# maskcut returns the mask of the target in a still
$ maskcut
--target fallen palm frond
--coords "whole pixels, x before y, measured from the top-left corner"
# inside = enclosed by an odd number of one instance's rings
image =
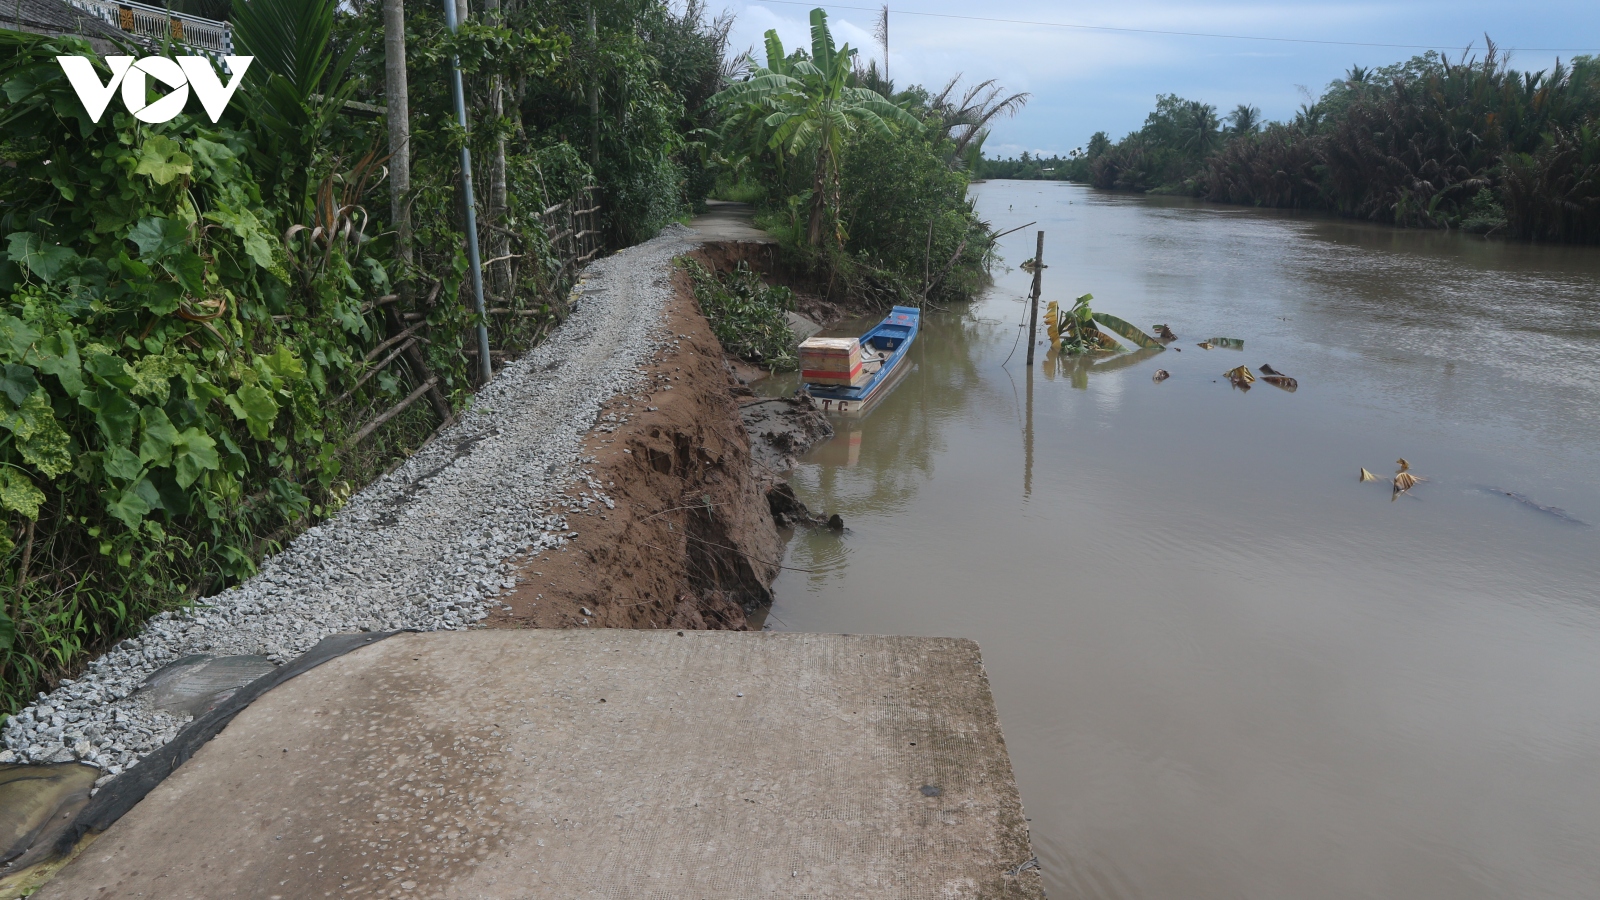
[[[1364,482],[1375,481],[1379,480],[1377,476],[1363,467],[1360,470],[1359,481]]]
[[[1234,387],[1243,388],[1248,388],[1249,385],[1256,381],[1256,377],[1247,366],[1242,365],[1223,373]]]
[[[1401,471],[1394,476],[1391,497],[1392,502],[1396,498],[1401,494],[1407,492],[1419,482],[1419,478],[1406,471]]]

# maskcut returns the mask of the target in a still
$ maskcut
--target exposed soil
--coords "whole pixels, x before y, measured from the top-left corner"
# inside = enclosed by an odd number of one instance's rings
[[[491,627],[600,627],[746,630],[746,612],[768,604],[783,549],[775,519],[779,507],[789,509],[780,489],[785,459],[833,430],[807,400],[760,402],[734,373],[694,300],[686,274],[673,270],[674,295],[666,311],[664,326],[679,339],[647,366],[645,386],[611,399],[586,439],[584,454],[594,458],[593,481],[572,485],[565,510],[573,537],[565,550],[541,553],[520,568],[518,588],[500,598],[510,608],[495,611],[485,623]],[[755,454],[741,414],[741,402],[763,407],[756,439],[768,445]],[[710,244],[701,262],[728,265],[735,256]]]

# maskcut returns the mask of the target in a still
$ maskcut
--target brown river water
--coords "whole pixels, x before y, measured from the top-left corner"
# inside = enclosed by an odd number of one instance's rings
[[[1328,898],[1600,898],[1600,527],[1600,469],[1600,248],[1540,247],[1177,200],[1106,194],[1058,183],[993,182],[973,187],[981,214],[1001,230],[1036,219],[1046,234],[1045,300],[1095,294],[1094,307],[1142,326],[1169,323],[1182,351],[1099,362],[1089,371],[1041,359],[1030,378],[1018,340],[1035,227],[1004,237],[994,288],[970,306],[930,314],[911,354],[915,367],[880,406],[804,458],[792,482],[813,510],[842,513],[850,530],[797,533],[778,582],[771,629],[966,636],[980,641],[1050,895],[1054,898]],[[1267,363],[1299,379],[1298,391],[1232,389],[1222,372]],[[1387,482],[1401,456],[1427,481],[1392,503]],[[1194,346],[1213,335],[1244,340],[1243,352]],[[1358,483],[1361,466],[1386,480]]]

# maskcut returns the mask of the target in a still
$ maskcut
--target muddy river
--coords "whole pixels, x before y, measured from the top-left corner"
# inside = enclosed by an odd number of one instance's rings
[[[1042,359],[1030,375],[1018,339],[1035,227],[1007,236],[993,290],[969,307],[931,314],[912,353],[915,367],[880,407],[804,458],[793,484],[812,509],[843,514],[850,531],[799,533],[789,551],[769,624],[779,630],[969,636],[980,641],[1052,898],[1289,899],[1600,897],[1600,527],[1600,468],[1600,250],[1528,246],[1176,200],[1104,194],[1058,183],[992,182],[974,187],[981,213],[1001,230],[1036,219],[1046,234],[1045,300],[1095,294],[1095,307],[1143,326],[1170,324],[1182,351],[1082,366]],[[1266,363],[1298,379],[1298,390],[1231,388],[1222,372]],[[1387,481],[1401,456],[1427,481],[1393,502]],[[1196,347],[1211,336],[1243,340],[1243,351]],[[1360,484],[1362,466],[1385,480]]]

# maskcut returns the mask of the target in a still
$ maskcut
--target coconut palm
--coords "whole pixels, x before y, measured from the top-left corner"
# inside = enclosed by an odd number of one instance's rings
[[[920,128],[918,120],[876,92],[852,85],[853,61],[857,51],[847,45],[837,50],[827,24],[825,11],[818,8],[811,11],[812,49],[810,56],[786,57],[776,31],[766,32],[767,66],[754,68],[747,80],[730,86],[711,99],[714,104],[731,111],[730,120],[734,124],[759,122],[759,133],[765,136],[765,146],[790,157],[815,156],[807,240],[812,247],[821,244],[825,222],[838,207],[839,161],[847,137],[862,127],[889,134],[895,127]]]
[[[1255,134],[1260,130],[1261,120],[1261,112],[1259,108],[1248,104],[1241,103],[1225,119],[1229,124],[1230,134],[1237,135]]]

